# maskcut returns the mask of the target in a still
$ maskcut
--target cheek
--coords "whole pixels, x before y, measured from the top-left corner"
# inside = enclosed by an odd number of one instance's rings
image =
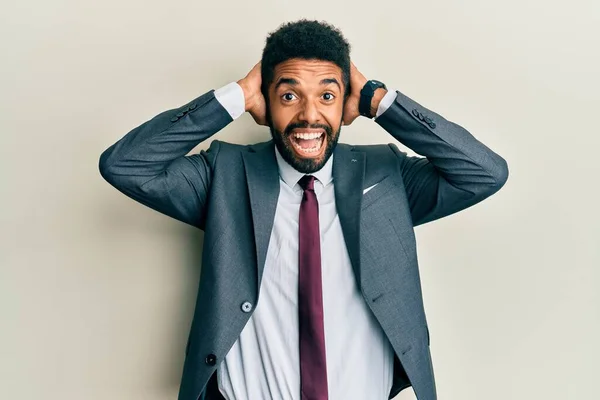
[[[341,125],[342,116],[343,112],[343,106],[336,106],[329,109],[323,114],[335,134]]]
[[[277,131],[282,132],[284,131],[291,121],[292,113],[290,113],[288,109],[280,107],[271,105],[270,110],[272,123]]]

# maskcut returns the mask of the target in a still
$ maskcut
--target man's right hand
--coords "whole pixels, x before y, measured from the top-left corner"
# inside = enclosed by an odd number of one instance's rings
[[[237,82],[243,90],[245,101],[245,111],[250,113],[257,124],[267,126],[266,115],[266,103],[261,91],[261,84],[262,80],[261,75],[261,63],[259,61],[245,77]]]

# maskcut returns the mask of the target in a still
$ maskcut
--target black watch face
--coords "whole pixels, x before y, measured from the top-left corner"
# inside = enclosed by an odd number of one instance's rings
[[[371,80],[371,82],[372,84],[377,86],[378,88],[380,87],[385,89],[386,87],[384,83],[377,80]]]
[[[381,88],[387,89],[384,83],[381,82],[376,80],[369,80],[364,86],[361,90],[361,94],[363,94],[372,95],[372,94],[376,89]]]

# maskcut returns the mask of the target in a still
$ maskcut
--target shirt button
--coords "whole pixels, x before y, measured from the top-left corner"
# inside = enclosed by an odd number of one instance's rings
[[[213,354],[208,354],[205,359],[205,363],[208,365],[213,366],[216,364],[216,356]]]
[[[242,303],[241,307],[242,311],[246,312],[247,313],[251,311],[252,309],[252,304],[250,302],[246,301]]]

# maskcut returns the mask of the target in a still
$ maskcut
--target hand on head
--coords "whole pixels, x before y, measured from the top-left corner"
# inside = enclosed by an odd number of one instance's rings
[[[258,62],[244,78],[236,82],[241,86],[244,93],[245,101],[245,111],[249,112],[257,124],[267,126],[266,115],[266,102],[261,90],[261,85],[262,81],[261,74],[261,62]],[[353,62],[351,63],[350,84],[350,93],[345,104],[343,114],[343,125],[350,125],[359,115],[359,109],[360,91],[367,81],[365,77],[356,67]]]
[[[350,80],[350,93],[344,107],[343,118],[343,125],[349,125],[360,115],[359,110],[360,92],[367,80],[364,76],[356,67],[353,62],[351,63]]]
[[[266,115],[266,103],[261,91],[261,85],[262,81],[261,74],[261,62],[258,62],[246,76],[237,82],[241,87],[244,93],[245,101],[245,111],[250,113],[257,124],[267,126]]]

